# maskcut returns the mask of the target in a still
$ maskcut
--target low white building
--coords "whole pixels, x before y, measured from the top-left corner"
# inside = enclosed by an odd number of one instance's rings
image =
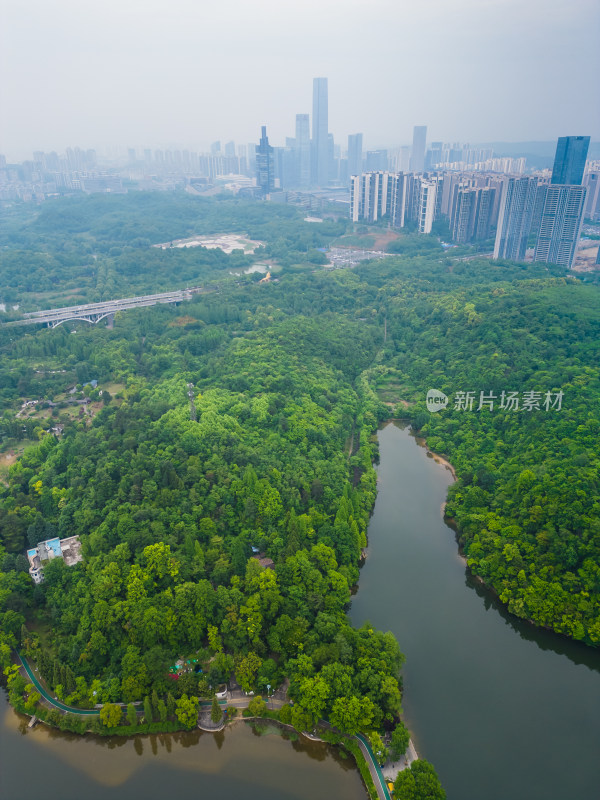
[[[81,544],[79,536],[72,536],[61,540],[57,537],[40,542],[36,547],[27,550],[27,557],[30,564],[29,572],[35,584],[40,584],[44,578],[43,569],[43,563],[58,558],[62,558],[67,566],[71,566],[83,560],[81,552]]]

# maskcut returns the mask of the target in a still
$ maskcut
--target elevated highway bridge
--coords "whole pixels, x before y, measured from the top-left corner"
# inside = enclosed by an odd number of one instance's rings
[[[164,293],[112,300],[89,304],[25,313],[22,319],[4,323],[4,326],[12,326],[35,325],[43,324],[53,328],[65,322],[78,320],[95,324],[103,319],[111,317],[116,313],[120,311],[143,307],[147,307],[163,303],[177,303],[191,299],[194,294],[204,293],[206,291],[200,287],[196,287]]]

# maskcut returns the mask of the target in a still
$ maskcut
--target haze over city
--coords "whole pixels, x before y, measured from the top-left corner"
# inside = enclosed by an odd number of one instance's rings
[[[474,142],[550,140],[570,132],[600,136],[600,114],[592,86],[600,67],[597,44],[600,16],[595,0],[557,1],[461,0],[451,5],[439,0],[407,5],[387,0],[376,0],[368,6],[353,0],[308,0],[296,6],[263,0],[251,4],[232,0],[209,6],[188,0],[106,1],[100,5],[67,0],[22,2],[6,0],[0,32],[0,152],[15,161],[31,157],[32,150],[61,150],[74,143],[82,147],[127,146],[207,148],[213,140],[257,141],[261,123],[268,125],[271,142],[281,144],[293,131],[295,114],[312,112],[312,77],[325,74],[329,79],[329,129],[340,143],[352,132],[362,131],[368,148],[409,144],[414,124],[426,124],[431,138]]]

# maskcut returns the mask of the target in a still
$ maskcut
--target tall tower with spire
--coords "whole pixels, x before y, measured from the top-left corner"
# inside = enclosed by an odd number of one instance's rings
[[[269,143],[266,131],[266,126],[262,126],[260,143],[256,147],[256,168],[257,184],[260,189],[263,196],[264,197],[271,193],[274,187],[274,161],[273,148]]]

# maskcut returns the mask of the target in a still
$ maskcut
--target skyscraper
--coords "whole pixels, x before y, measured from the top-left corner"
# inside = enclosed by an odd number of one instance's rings
[[[544,203],[534,257],[534,261],[559,265],[570,269],[574,261],[582,223],[586,194],[586,187],[574,185],[552,184],[546,187]]]
[[[538,184],[536,178],[508,178],[503,185],[494,251],[494,259],[507,259],[517,261],[523,261],[525,257],[528,238],[530,231]]]
[[[329,161],[328,156],[329,152],[328,133],[328,85],[327,78],[320,77],[313,80],[313,117],[312,121],[313,181],[317,186],[325,187],[329,180]]]
[[[424,171],[425,152],[426,148],[427,126],[415,126],[413,130],[413,139],[410,168],[412,172],[420,173]]]
[[[587,189],[581,185],[584,172],[590,137],[580,136],[567,136],[558,139],[552,176],[550,185],[545,188],[535,251],[534,261],[559,265],[570,269],[574,262],[583,219]]]
[[[590,136],[568,136],[559,137],[555,157],[551,180],[551,184],[576,185],[581,185],[590,141]]]
[[[298,175],[298,186],[302,189],[307,189],[310,184],[310,126],[308,114],[296,114],[296,133],[295,144]]]
[[[266,126],[262,126],[260,144],[256,146],[256,168],[257,184],[260,189],[263,196],[267,195],[274,189],[274,161],[273,148],[269,143],[266,131]]]
[[[496,189],[487,187],[457,187],[456,195],[450,222],[452,237],[455,242],[462,243],[484,239],[489,236],[490,222]]]
[[[351,219],[355,222],[362,220],[374,222],[389,214],[391,210],[392,193],[397,176],[385,171],[374,171],[352,176],[350,182],[351,204]]]
[[[600,221],[600,171],[589,171],[586,177],[587,197],[585,211],[585,216],[595,221]]]
[[[418,232],[427,234],[431,232],[433,223],[435,219],[436,201],[438,186],[438,182],[434,180],[427,180],[421,179],[418,201],[417,220]]]
[[[353,134],[348,136],[348,173],[350,176],[362,174],[362,133]]]

